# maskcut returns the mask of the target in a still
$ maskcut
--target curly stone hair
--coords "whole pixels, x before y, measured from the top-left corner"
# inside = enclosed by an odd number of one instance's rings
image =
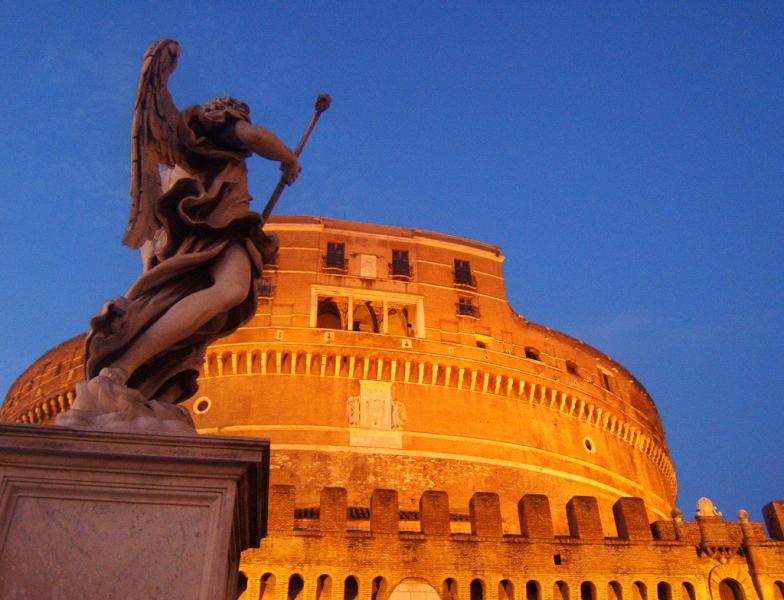
[[[248,115],[250,114],[250,107],[245,103],[231,96],[223,96],[214,98],[202,104],[202,108],[207,112],[219,110],[223,110],[228,108],[236,110]]]

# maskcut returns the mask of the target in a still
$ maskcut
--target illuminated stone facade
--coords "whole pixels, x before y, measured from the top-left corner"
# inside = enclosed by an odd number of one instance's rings
[[[784,542],[766,540],[761,523],[729,523],[714,515],[690,524],[672,516],[677,485],[660,418],[648,393],[622,365],[577,339],[525,320],[507,304],[499,247],[427,231],[308,217],[275,217],[267,226],[281,241],[275,265],[267,267],[254,320],[208,348],[198,395],[187,403],[201,432],[266,437],[272,440],[271,531],[261,550],[244,554],[248,598],[303,596],[307,600],[360,596],[382,600],[395,589],[396,600],[440,594],[443,600],[469,599],[622,600],[624,594],[635,600],[703,600],[725,579],[721,593],[763,594],[763,600],[784,599],[774,581],[784,581]],[[14,383],[0,414],[6,420],[44,423],[70,404],[74,385],[81,377],[81,338],[74,338],[46,354]],[[781,504],[771,504],[770,535],[781,520]],[[760,558],[756,567],[748,566],[755,551]]]

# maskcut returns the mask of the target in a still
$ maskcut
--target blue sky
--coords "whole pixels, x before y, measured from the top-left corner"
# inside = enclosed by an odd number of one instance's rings
[[[304,154],[302,179],[283,195],[278,211],[425,228],[474,238],[503,246],[509,300],[522,315],[595,345],[627,366],[650,391],[662,414],[680,481],[679,507],[691,518],[697,498],[707,494],[729,518],[745,507],[759,520],[762,504],[784,496],[784,413],[780,396],[784,386],[784,3],[587,3],[243,2],[27,3],[0,8],[0,73],[4,88],[0,174],[0,275],[4,284],[0,310],[0,392],[43,351],[82,330],[103,301],[122,292],[138,273],[138,257],[119,243],[128,215],[129,126],[141,54],[154,38],[175,37],[184,49],[169,86],[180,108],[216,95],[233,94],[251,104],[253,117],[294,145],[310,116],[316,93],[328,91],[335,99]],[[251,191],[263,201],[276,183],[277,168],[258,159],[251,166]]]

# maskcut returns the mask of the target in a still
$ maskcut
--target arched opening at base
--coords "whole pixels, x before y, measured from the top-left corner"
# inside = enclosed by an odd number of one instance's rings
[[[526,582],[526,600],[541,600],[541,587],[538,581],[534,580],[530,580]]]
[[[275,585],[276,581],[275,576],[270,573],[265,573],[260,580],[260,585],[259,600],[273,600],[275,597]]]
[[[332,600],[332,580],[330,576],[325,574],[323,574],[318,577],[316,584],[316,600]]]
[[[371,594],[371,600],[387,600],[387,582],[385,578],[380,576],[378,576],[373,579],[372,583]]]
[[[607,600],[623,600],[622,587],[618,581],[612,581],[608,583],[607,594]]]
[[[340,311],[336,303],[330,298],[326,298],[318,302],[316,327],[328,329],[342,329],[342,321]]]
[[[248,580],[247,576],[244,572],[240,571],[239,573],[237,589],[237,596],[238,600],[243,600],[246,591],[248,586]]]
[[[647,588],[645,584],[639,581],[635,581],[632,587],[632,600],[647,600]]]
[[[439,594],[428,582],[423,579],[415,578],[408,578],[401,581],[388,596],[388,600],[440,600]]]
[[[302,596],[304,588],[304,581],[302,577],[297,574],[293,574],[289,579],[287,594],[287,600],[302,600]]]
[[[775,581],[773,588],[773,596],[774,600],[784,600],[784,582],[780,581]]]
[[[718,587],[719,591],[720,600],[745,600],[745,597],[739,583],[735,579],[725,578],[720,582]]]
[[[556,581],[553,587],[553,600],[569,600],[569,591],[568,584],[565,582],[560,580]]]

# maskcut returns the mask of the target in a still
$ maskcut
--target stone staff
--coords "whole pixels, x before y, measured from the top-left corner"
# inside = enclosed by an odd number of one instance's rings
[[[331,104],[331,97],[326,94],[320,94],[317,98],[315,104],[315,112],[311,119],[296,148],[294,154],[299,157],[305,145],[321,114],[329,108]],[[266,223],[279,198],[287,183],[284,173],[281,177],[276,187],[270,197],[262,213],[262,224]]]

